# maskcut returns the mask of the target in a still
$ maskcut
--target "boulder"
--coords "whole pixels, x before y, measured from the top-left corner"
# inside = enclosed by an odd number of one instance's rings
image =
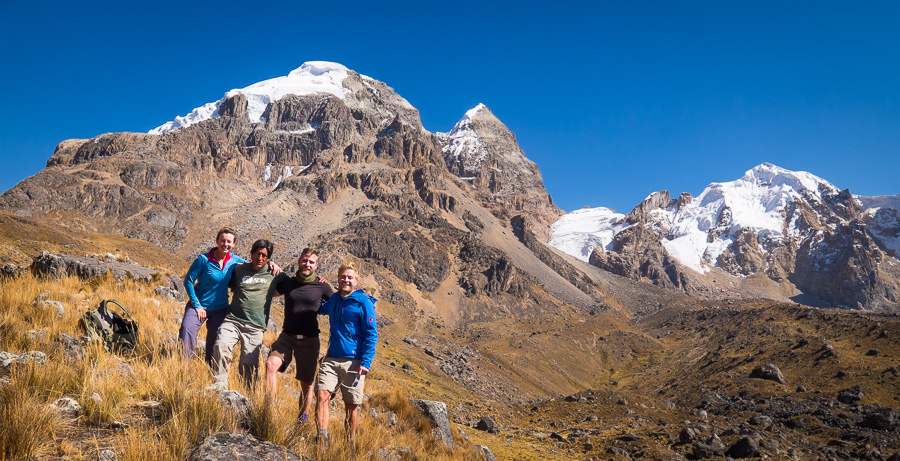
[[[493,453],[487,446],[481,445],[476,445],[475,447],[478,453],[482,455],[486,461],[496,461],[497,459]]]
[[[434,424],[433,433],[436,439],[442,442],[446,446],[450,448],[454,448],[454,443],[448,417],[447,405],[442,402],[415,399],[410,401],[422,411],[429,420]]]
[[[686,444],[694,442],[697,438],[698,434],[693,428],[683,427],[679,433],[679,443]]]
[[[168,286],[161,285],[154,288],[154,292],[159,296],[164,298],[173,299],[179,301],[184,301],[185,299],[183,294],[177,290],[172,288]]]
[[[226,410],[234,415],[238,421],[245,423],[248,419],[252,403],[247,397],[234,390],[229,390],[224,388],[224,384],[220,383],[213,383],[204,390],[216,392],[217,396],[222,402]]]
[[[150,282],[158,272],[135,263],[129,263],[117,261],[105,261],[96,255],[81,257],[77,256],[56,254],[44,251],[39,255],[34,257],[30,269],[35,276],[51,279],[67,276],[75,276],[83,280],[87,280],[106,275],[108,272],[117,280],[132,279]]]
[[[884,431],[890,431],[896,428],[900,420],[900,415],[897,410],[890,408],[878,408],[866,414],[860,424],[861,427]]]
[[[727,450],[726,455],[735,458],[742,458],[755,457],[759,456],[759,441],[755,438],[747,436],[744,436],[739,439]]]
[[[623,457],[627,459],[631,459],[633,458],[632,454],[628,451],[618,447],[612,446],[606,448],[606,453],[619,457]]]
[[[724,444],[717,435],[712,435],[704,442],[697,442],[693,445],[692,452],[693,456],[697,459],[703,459],[711,457],[723,457],[725,448]]]
[[[863,399],[865,394],[864,393],[859,386],[854,386],[849,388],[839,391],[837,398],[839,402],[847,404],[853,404],[857,403]]]
[[[773,425],[773,418],[767,415],[755,414],[750,418],[749,422],[751,425],[767,427]]]
[[[769,363],[758,366],[752,370],[750,377],[768,380],[780,383],[781,384],[785,384],[786,382],[785,378],[780,369],[773,363]]]
[[[57,340],[64,350],[68,361],[80,361],[84,359],[85,355],[81,340],[64,333],[61,333]]]
[[[79,416],[82,412],[82,406],[75,400],[67,397],[63,397],[50,404],[50,407],[57,410],[65,416],[74,418]]]
[[[241,459],[267,461],[315,461],[310,458],[296,454],[285,447],[262,441],[248,434],[220,432],[209,436],[200,443],[190,454],[189,459],[193,461],[221,461]]]
[[[492,434],[499,434],[499,427],[493,419],[489,416],[483,416],[476,425],[476,429],[480,430],[485,431]]]
[[[31,329],[24,332],[25,336],[30,343],[39,342],[46,337],[46,333],[42,330]]]
[[[0,351],[0,370],[5,370],[14,364],[18,363],[21,364],[32,362],[39,364],[44,363],[47,359],[46,354],[40,351],[32,351],[16,354],[4,351]]]
[[[399,457],[395,453],[383,448],[378,450],[376,457],[377,461],[401,461]]]
[[[9,278],[13,278],[21,276],[26,274],[28,270],[27,268],[15,265],[16,264],[6,264],[0,268],[0,279]]]
[[[62,317],[65,313],[65,307],[63,303],[59,301],[51,300],[43,300],[38,303],[38,305],[41,309],[49,311],[54,312],[57,317]]]

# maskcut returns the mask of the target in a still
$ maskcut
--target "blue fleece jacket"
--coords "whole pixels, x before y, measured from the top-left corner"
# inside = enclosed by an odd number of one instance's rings
[[[234,265],[247,261],[232,253],[227,259],[222,269],[219,263],[213,260],[215,248],[206,254],[201,254],[192,264],[184,279],[184,286],[189,298],[191,307],[195,308],[200,307],[204,309],[213,311],[227,308],[229,304],[228,295],[228,285]]]
[[[330,330],[330,345],[326,355],[333,357],[359,359],[360,365],[370,369],[375,352],[375,347],[378,337],[374,304],[377,300],[360,290],[356,290],[344,299],[336,292],[320,307],[319,314],[329,316]]]

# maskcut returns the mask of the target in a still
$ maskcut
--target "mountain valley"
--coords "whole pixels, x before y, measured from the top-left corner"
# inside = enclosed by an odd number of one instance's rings
[[[381,336],[372,379],[415,398],[446,402],[451,422],[475,444],[488,446],[499,459],[714,459],[749,457],[772,459],[900,459],[900,277],[897,197],[858,197],[812,175],[763,163],[732,183],[714,183],[696,197],[655,192],[626,215],[601,208],[562,212],[545,189],[539,169],[516,143],[515,135],[483,104],[471,109],[448,134],[425,131],[417,110],[386,84],[333,63],[311,62],[282,77],[242,88],[148,133],[114,133],[60,143],[43,170],[0,195],[0,252],[5,284],[33,276],[26,269],[41,251],[72,255],[120,253],[135,263],[180,279],[195,255],[210,248],[217,229],[228,224],[238,230],[236,253],[246,257],[251,241],[263,237],[275,242],[274,260],[292,273],[300,250],[312,245],[322,252],[320,272],[333,281],[340,262],[351,260],[361,265],[361,285],[376,298]],[[401,459],[455,459],[435,451]],[[25,341],[6,339],[2,349],[23,349]]]

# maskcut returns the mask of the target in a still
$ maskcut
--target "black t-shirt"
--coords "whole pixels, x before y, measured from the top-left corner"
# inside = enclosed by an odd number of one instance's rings
[[[316,280],[310,283],[302,284],[294,277],[282,280],[277,286],[277,291],[285,296],[285,315],[283,331],[291,335],[317,336],[319,332],[317,317],[317,313],[321,303],[329,298],[333,293],[331,286]]]

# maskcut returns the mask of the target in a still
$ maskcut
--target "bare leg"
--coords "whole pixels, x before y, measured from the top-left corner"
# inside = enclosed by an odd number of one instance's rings
[[[328,450],[328,425],[330,414],[330,404],[331,392],[324,390],[319,390],[317,394],[316,420],[318,432],[317,440],[318,444],[323,446],[326,451]]]
[[[278,370],[284,361],[279,357],[274,355],[269,355],[266,361],[266,384],[270,400],[274,403],[275,398],[277,394],[277,378]]]
[[[317,395],[318,399],[317,401],[316,418],[317,427],[320,431],[328,429],[328,424],[330,416],[330,410],[329,405],[331,396],[331,392],[324,390],[319,390]]]
[[[359,405],[355,404],[349,404],[345,402],[346,416],[347,425],[349,430],[349,438],[354,439],[356,434],[358,423],[358,411]]]
[[[311,382],[300,381],[301,385],[301,392],[302,394],[299,400],[299,414],[302,415],[309,414],[314,396],[313,387],[313,383]]]

